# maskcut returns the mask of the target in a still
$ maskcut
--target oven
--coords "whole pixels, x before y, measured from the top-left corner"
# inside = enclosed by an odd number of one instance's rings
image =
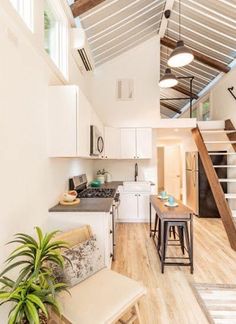
[[[120,194],[118,193],[116,193],[112,206],[112,235],[113,233],[112,242],[112,249],[113,247],[112,258],[114,262],[116,255],[116,243],[117,245],[116,239],[117,229],[117,225],[119,214],[120,196]]]

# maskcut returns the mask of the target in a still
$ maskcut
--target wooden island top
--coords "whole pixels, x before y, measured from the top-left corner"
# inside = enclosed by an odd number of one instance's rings
[[[150,198],[150,202],[153,207],[158,215],[159,219],[177,219],[182,220],[191,218],[193,214],[193,211],[188,207],[181,202],[182,201],[176,200],[177,204],[179,205],[175,207],[171,207],[165,206],[165,202],[168,200],[162,200],[156,195],[151,195]]]

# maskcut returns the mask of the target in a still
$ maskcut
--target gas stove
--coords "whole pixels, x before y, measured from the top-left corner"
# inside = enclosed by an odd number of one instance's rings
[[[78,197],[81,198],[114,198],[116,190],[115,189],[107,188],[88,188],[78,193]]]
[[[79,198],[114,198],[116,193],[116,189],[110,188],[88,188],[87,183],[87,178],[85,174],[81,174],[83,175],[72,177],[74,178],[69,179],[69,189],[72,190],[76,190]]]

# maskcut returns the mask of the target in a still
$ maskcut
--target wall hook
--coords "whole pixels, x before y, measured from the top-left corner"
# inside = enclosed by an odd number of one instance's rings
[[[231,94],[236,101],[236,95],[232,92],[234,91],[234,87],[232,86],[233,87],[229,87],[228,90]]]

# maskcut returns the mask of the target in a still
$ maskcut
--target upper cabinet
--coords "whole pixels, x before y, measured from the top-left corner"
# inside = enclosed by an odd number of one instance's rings
[[[74,86],[49,86],[48,107],[48,150],[49,156],[54,157],[72,157],[76,156],[77,152],[77,140],[76,136],[77,132],[77,88]]]
[[[120,130],[121,146],[121,158],[126,159],[134,159],[137,157],[136,152],[136,129],[134,128],[123,128]]]
[[[90,157],[90,125],[95,125],[103,134],[103,125],[91,106],[89,101],[80,89],[76,86],[72,85],[66,86],[49,86],[48,127],[48,144],[49,156],[54,157],[82,157],[86,158]]]
[[[123,128],[119,131],[121,132],[120,137],[121,135],[121,158],[126,159],[151,159],[152,157],[152,129],[150,128]]]
[[[121,148],[120,133],[120,129],[118,128],[109,127],[105,127],[105,133],[104,131],[105,141],[105,153],[102,157],[106,159],[119,159],[121,155]]]
[[[99,132],[105,141],[105,151],[98,157],[109,159],[152,159],[152,128],[123,128],[103,127],[103,124],[92,107],[90,103],[79,87],[72,85],[62,86],[49,86],[48,124],[48,146],[49,156],[54,157],[77,157],[90,158],[90,125],[96,126]]]
[[[152,129],[150,128],[137,128],[136,131],[136,150],[137,158],[148,159],[148,158],[152,158]]]
[[[77,135],[76,133],[77,141],[77,156],[82,157],[89,157],[90,155],[90,126],[92,123],[93,111],[91,106],[89,102],[85,96],[82,92],[83,91],[79,91],[77,95],[78,100],[77,105]]]

